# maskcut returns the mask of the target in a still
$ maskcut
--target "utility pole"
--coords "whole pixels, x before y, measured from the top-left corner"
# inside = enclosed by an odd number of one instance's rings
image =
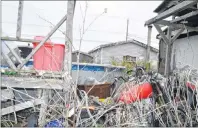
[[[64,66],[64,71],[68,71],[68,72],[71,76],[72,72],[72,51],[73,35],[73,18],[74,14],[75,6],[76,1],[70,0],[72,1],[68,1],[67,4],[67,14],[66,29],[65,50],[64,59],[64,63],[63,68]]]
[[[126,43],[128,40],[128,31],[129,23],[129,19],[127,19],[127,23],[126,36]]]
[[[145,58],[146,62],[148,62],[150,61],[150,51],[151,39],[152,27],[150,24],[148,27],[147,43],[147,47],[146,54],[146,60]]]

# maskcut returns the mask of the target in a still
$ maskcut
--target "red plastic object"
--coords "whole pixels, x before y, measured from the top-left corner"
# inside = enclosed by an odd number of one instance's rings
[[[152,94],[152,87],[150,83],[145,83],[141,85],[136,85],[129,89],[129,90],[122,92],[118,100],[118,101],[123,102],[127,104],[129,104],[135,102],[135,101],[149,98]]]
[[[45,42],[43,46],[35,53],[33,57],[34,63],[34,69],[39,70],[55,71],[59,71],[62,70],[63,61],[64,57],[64,50],[65,46],[62,44],[55,44],[48,40],[49,41]],[[46,37],[39,36],[37,36],[33,39],[37,40],[41,40],[41,41]],[[34,48],[40,43],[34,42],[33,43]]]
[[[195,90],[196,86],[193,84],[189,82],[188,83],[187,81],[186,86],[192,89],[193,90]]]

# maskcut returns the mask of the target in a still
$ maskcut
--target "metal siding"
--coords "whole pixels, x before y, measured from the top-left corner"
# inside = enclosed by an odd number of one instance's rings
[[[193,67],[197,69],[198,69],[198,49],[197,51],[198,45],[198,36],[191,36],[191,38],[190,36],[188,40],[188,38],[184,38],[176,40],[173,45],[173,49],[172,62],[171,61],[172,67],[178,68],[181,68],[185,66],[186,65],[192,66]]]
[[[101,60],[101,50],[97,50],[94,52],[89,54],[92,56],[93,56],[93,63],[100,64],[101,62],[100,58]]]
[[[80,64],[81,63],[85,62],[88,63],[92,63],[93,62],[93,58],[89,56],[82,54],[80,54],[79,59]],[[77,53],[72,53],[72,62],[77,62]]]
[[[95,78],[97,81],[102,82],[107,82],[112,83],[115,77],[123,76],[125,75],[124,70],[124,69],[115,68],[111,68],[103,67],[105,69],[102,71],[103,70],[99,71],[92,71],[80,70],[79,72],[79,76],[78,81],[77,80],[78,85],[82,85],[84,84],[86,79],[89,77]],[[76,70],[72,70],[72,78],[75,82],[77,79],[77,73],[78,71]]]

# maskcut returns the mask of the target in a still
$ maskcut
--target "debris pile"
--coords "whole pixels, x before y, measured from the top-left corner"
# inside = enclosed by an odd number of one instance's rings
[[[141,126],[148,127],[148,126],[155,127],[188,127],[186,126],[194,127],[198,127],[197,99],[198,78],[197,71],[193,70],[188,67],[188,68],[176,70],[168,79],[157,73],[151,72],[143,74],[141,77],[132,76],[127,79],[123,78],[124,80],[122,84],[116,84],[121,82],[120,78],[115,78],[115,82],[109,86],[111,88],[109,97],[102,100],[98,97],[89,95],[89,91],[79,90],[75,84],[71,81],[71,77],[67,74],[65,75],[63,89],[61,90],[52,89],[47,91],[43,91],[47,97],[42,97],[40,98],[47,101],[38,105],[31,107],[31,113],[28,117],[23,119],[23,122],[26,122],[26,126],[59,127],[131,127],[137,127]],[[13,115],[1,116],[2,121],[1,125],[7,127],[15,124],[13,121],[9,121]],[[89,78],[86,82],[90,84],[102,84],[93,79]],[[16,113],[18,121],[21,115],[21,110]],[[48,95],[49,91],[51,95]]]

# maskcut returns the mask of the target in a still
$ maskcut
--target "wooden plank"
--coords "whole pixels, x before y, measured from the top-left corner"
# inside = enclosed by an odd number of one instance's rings
[[[186,9],[187,8],[197,3],[198,1],[196,0],[193,0],[189,1],[184,1],[167,10],[161,13],[155,17],[145,22],[145,25],[150,25],[157,22],[170,16],[174,14],[175,13],[179,12]]]
[[[5,54],[2,50],[1,52],[3,57],[9,65],[10,67],[11,68],[16,71],[16,67],[12,61],[7,54]]]
[[[41,99],[43,100],[43,103],[41,104],[39,116],[38,122],[40,127],[43,127],[45,122],[46,117],[46,113],[48,102],[49,92],[47,90],[43,89],[42,92],[43,90],[42,95]]]
[[[10,51],[15,57],[19,63],[22,63],[21,59],[14,50],[15,49],[13,49],[5,42],[4,42],[7,47]]]
[[[171,21],[169,22],[172,23],[173,23],[181,21],[193,16],[198,15],[198,10],[196,11],[191,12],[179,17],[179,18],[174,19]]]
[[[6,101],[14,98],[14,94],[12,90],[8,89],[1,89],[1,101]]]
[[[1,80],[2,82],[1,87],[19,88],[40,89],[59,89],[59,90],[63,89],[63,82],[62,80],[54,79],[45,79],[33,78],[17,77],[10,77],[2,76]]]
[[[36,105],[38,105],[42,103],[42,100],[40,99],[35,99],[30,101],[29,101],[15,105],[14,106],[10,106],[6,108],[1,109],[1,115],[6,115],[14,112],[14,108],[15,110],[15,112],[23,110],[28,108],[33,107]]]
[[[40,43],[41,41],[30,39],[22,38],[8,37],[1,37],[1,40],[8,41],[17,41],[30,43],[28,42],[36,42]]]

